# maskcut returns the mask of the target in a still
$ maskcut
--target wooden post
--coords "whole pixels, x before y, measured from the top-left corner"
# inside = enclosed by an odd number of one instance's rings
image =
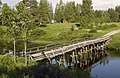
[[[74,65],[75,57],[75,52],[73,50],[72,55],[72,62]]]
[[[65,58],[65,54],[63,54],[63,64],[65,67],[66,62]]]

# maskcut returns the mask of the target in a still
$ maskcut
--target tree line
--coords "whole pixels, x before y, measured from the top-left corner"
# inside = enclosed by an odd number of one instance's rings
[[[73,23],[77,22],[81,24],[82,27],[93,27],[94,25],[97,26],[101,25],[103,23],[115,22],[119,22],[120,20],[120,6],[116,6],[114,10],[114,8],[110,8],[107,10],[94,10],[92,4],[92,0],[82,0],[82,4],[78,4],[78,2],[76,5],[75,1],[71,1],[66,3],[66,4],[62,2],[64,1],[60,0],[59,4],[58,2],[55,9],[54,20],[59,23],[62,22],[68,22]]]
[[[92,0],[82,0],[82,4],[77,3],[76,5],[75,1],[72,1],[65,3],[61,0],[56,5],[55,10],[53,10],[53,8],[52,3],[49,3],[48,0],[40,0],[40,2],[37,2],[37,0],[23,0],[20,2],[24,2],[23,3],[26,7],[32,17],[32,18],[35,22],[36,25],[51,23],[52,23],[52,19],[53,20],[57,23],[69,22],[72,23],[78,22],[79,23],[84,27],[90,27],[94,25],[99,25],[105,22],[105,23],[108,22],[119,22],[120,20],[120,6],[116,6],[115,9],[111,8],[109,8],[109,9],[105,11],[101,10],[94,10],[92,6]],[[6,11],[8,11],[7,9]]]

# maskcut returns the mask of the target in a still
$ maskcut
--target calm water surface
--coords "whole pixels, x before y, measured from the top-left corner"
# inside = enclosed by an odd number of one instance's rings
[[[112,53],[111,51],[112,54],[109,56],[105,58],[93,65],[92,64],[91,74],[92,78],[120,78],[120,52],[116,54],[116,52]]]
[[[83,70],[82,68],[82,71],[79,67],[79,63],[77,68],[76,65],[74,68],[73,65],[71,69],[71,67],[69,68],[65,66],[63,66],[62,65],[62,70],[60,69],[61,67],[55,68],[57,67],[54,67],[54,66],[56,63],[54,58],[53,62],[54,60],[54,64],[53,66],[53,67],[39,66],[39,65],[30,71],[33,71],[33,73],[32,73],[35,77],[32,78],[120,78],[120,52],[110,52],[110,54],[106,57],[104,57],[104,58],[100,60],[88,67]],[[47,63],[43,64],[46,65],[46,64]]]

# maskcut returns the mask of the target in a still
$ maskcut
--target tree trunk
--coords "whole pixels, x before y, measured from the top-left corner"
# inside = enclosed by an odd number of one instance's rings
[[[16,41],[15,38],[13,42],[14,44],[14,54],[13,52],[14,58],[13,56],[14,60],[14,64],[16,64]]]
[[[25,65],[27,65],[27,55],[26,51],[27,47],[27,44],[26,39],[27,41],[26,36],[26,31],[25,33],[25,39],[24,46],[25,58]]]
[[[27,45],[26,40],[24,44],[25,49],[24,53],[25,51],[25,65],[27,65],[27,52],[26,54]]]

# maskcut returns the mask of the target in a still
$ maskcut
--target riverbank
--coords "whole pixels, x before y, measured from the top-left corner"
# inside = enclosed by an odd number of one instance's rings
[[[31,61],[28,61],[28,65],[25,65],[25,61],[24,57],[19,57],[16,59],[17,63],[15,65],[13,59],[10,54],[6,54],[4,55],[0,55],[0,78],[31,78],[28,76],[26,76],[23,70],[26,68],[36,65],[36,63]]]
[[[81,42],[87,40],[94,39],[98,37],[101,37],[107,33],[112,31],[115,30],[119,29],[120,27],[119,25],[120,23],[107,23],[100,26],[95,26],[91,29],[80,28],[75,25],[75,23],[71,23],[63,24],[65,23],[61,23],[59,24],[48,24],[44,27],[36,27],[36,28],[32,30],[31,36],[28,35],[28,41],[27,48],[30,48],[40,46],[45,46],[51,44],[64,44],[68,43],[70,44],[77,41],[77,42]],[[4,51],[2,50],[4,49],[8,49],[8,50],[13,48],[13,41],[9,35],[8,37],[7,31],[7,27],[3,26],[1,26],[0,29],[1,29],[0,33],[2,33],[1,35],[0,44],[1,42],[0,47],[0,52]],[[18,39],[20,40],[16,40],[16,48],[17,50],[21,50],[24,49],[23,39]],[[6,34],[3,34],[4,33]]]
[[[106,46],[108,49],[109,50],[115,50],[120,51],[120,33],[119,33],[115,35],[110,38],[110,40]]]

